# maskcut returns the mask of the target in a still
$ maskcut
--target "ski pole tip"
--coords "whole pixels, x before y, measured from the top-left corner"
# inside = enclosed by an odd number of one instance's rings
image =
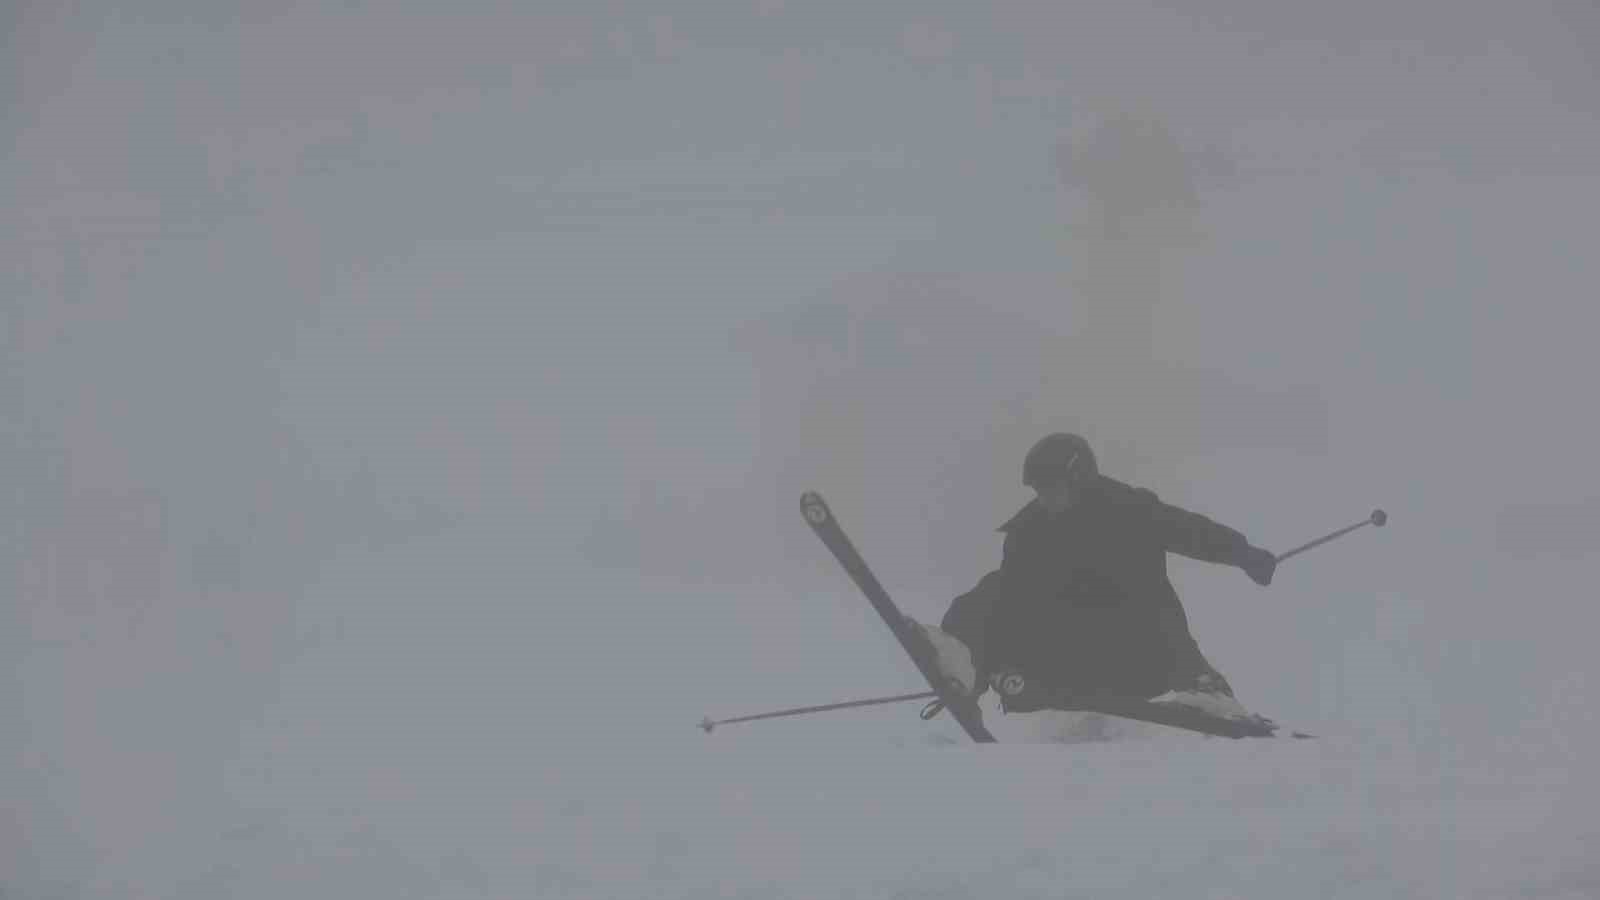
[[[716,724],[708,715],[701,722],[697,723],[697,727],[701,728],[705,733],[710,734],[713,730]]]
[[[1381,509],[1375,509],[1369,520],[1376,526],[1381,527],[1386,524],[1388,517],[1385,511]]]

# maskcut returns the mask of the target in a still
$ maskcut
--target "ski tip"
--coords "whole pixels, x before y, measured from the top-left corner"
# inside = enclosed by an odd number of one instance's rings
[[[813,524],[822,524],[831,517],[828,508],[819,492],[809,490],[802,493],[800,501],[801,509],[807,520]]]

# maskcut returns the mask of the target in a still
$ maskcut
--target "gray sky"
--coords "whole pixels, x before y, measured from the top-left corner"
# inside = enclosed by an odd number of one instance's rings
[[[1094,441],[1105,469],[1282,549],[1387,507],[1394,523],[1294,561],[1264,593],[1236,572],[1173,562],[1198,638],[1248,703],[1325,717],[1470,715],[1483,688],[1528,702],[1593,675],[1580,635],[1599,626],[1588,569],[1600,546],[1594,403],[1600,185],[1600,16],[1589,2],[1142,3],[844,4],[771,3],[641,4],[305,4],[270,13],[246,4],[15,5],[5,16],[0,308],[8,364],[0,395],[6,507],[0,647],[16,675],[0,687],[0,767],[34,813],[24,835],[41,854],[70,854],[87,815],[106,846],[138,821],[136,795],[258,751],[263,739],[360,709],[533,742],[556,714],[571,728],[620,711],[646,724],[915,686],[864,605],[799,520],[798,493],[819,488],[902,605],[928,619],[999,561],[995,526],[1021,503],[1020,456],[1044,432],[1077,429]],[[41,781],[41,758],[70,774]]]

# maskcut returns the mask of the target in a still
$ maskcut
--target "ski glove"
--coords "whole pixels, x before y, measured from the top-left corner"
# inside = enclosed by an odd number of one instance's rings
[[[1249,546],[1243,552],[1240,566],[1257,585],[1265,586],[1270,585],[1277,563],[1277,557],[1269,551],[1255,546]]]
[[[922,655],[936,669],[947,685],[959,695],[975,697],[987,688],[987,682],[979,679],[979,673],[974,665],[969,648],[959,639],[936,627],[925,625],[906,615],[904,622],[918,645],[913,655]]]

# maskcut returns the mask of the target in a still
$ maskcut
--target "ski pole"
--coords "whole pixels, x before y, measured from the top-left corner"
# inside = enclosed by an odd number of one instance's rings
[[[908,694],[789,709],[743,716],[720,720],[712,720],[708,715],[697,725],[708,734],[719,725],[814,713],[847,708],[884,704],[937,697],[937,693],[932,691]]]
[[[1386,524],[1388,516],[1381,508],[1373,512],[1367,519],[1338,530],[1296,548],[1277,555],[1276,560],[1280,563],[1293,556],[1335,539],[1343,535],[1369,524],[1380,527]]]

